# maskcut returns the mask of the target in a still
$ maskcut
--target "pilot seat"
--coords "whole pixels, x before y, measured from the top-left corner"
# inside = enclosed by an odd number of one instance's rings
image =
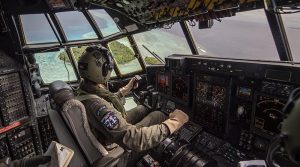
[[[81,149],[85,155],[91,166],[99,167],[110,166],[116,166],[118,163],[121,157],[124,153],[124,149],[119,146],[109,151],[100,143],[91,131],[88,121],[86,111],[84,105],[80,101],[75,98],[74,93],[72,89],[69,85],[62,81],[56,81],[51,83],[49,88],[50,94],[56,106],[56,110],[60,112],[63,119],[79,145]]]

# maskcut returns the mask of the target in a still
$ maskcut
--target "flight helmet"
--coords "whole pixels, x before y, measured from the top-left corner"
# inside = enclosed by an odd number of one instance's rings
[[[100,45],[97,46],[91,46],[87,47],[85,51],[82,55],[78,61],[78,67],[80,76],[83,78],[96,83],[99,84],[103,84],[107,82],[110,78],[112,70],[113,70],[114,64],[112,57],[108,49]]]

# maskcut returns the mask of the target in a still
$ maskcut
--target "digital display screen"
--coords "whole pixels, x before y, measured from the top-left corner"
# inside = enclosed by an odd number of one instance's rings
[[[238,88],[238,96],[244,97],[248,97],[251,96],[252,89],[248,87],[239,86],[241,87]]]
[[[183,76],[172,76],[172,97],[173,97],[180,100],[181,101],[187,103],[189,99],[189,77]]]
[[[281,111],[285,105],[286,102],[282,100],[275,98],[267,96],[258,96],[256,107],[254,122],[254,125],[255,129],[262,130],[260,131],[270,134],[268,135],[273,135],[279,133],[280,131],[278,128],[278,126],[282,120],[283,115],[282,117]]]
[[[163,93],[168,94],[169,84],[169,76],[166,74],[162,73],[158,73],[157,76],[157,89],[158,91]]]

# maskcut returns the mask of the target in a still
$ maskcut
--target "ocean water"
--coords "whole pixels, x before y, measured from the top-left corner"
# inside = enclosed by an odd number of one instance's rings
[[[77,79],[74,70],[71,64],[69,63],[64,64],[64,61],[60,60],[58,57],[60,52],[63,52],[63,50],[57,52],[53,52],[41,53],[35,54],[36,61],[39,65],[41,76],[44,82],[46,83],[50,83],[57,80],[70,81],[78,80]],[[68,72],[69,70],[69,74],[68,76]]]

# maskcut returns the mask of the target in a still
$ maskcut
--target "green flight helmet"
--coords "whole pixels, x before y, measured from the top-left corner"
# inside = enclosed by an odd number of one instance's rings
[[[98,84],[105,84],[110,78],[112,70],[113,70],[114,64],[112,57],[109,51],[109,50],[102,46],[88,46],[78,61],[78,67],[80,76],[83,78]]]

